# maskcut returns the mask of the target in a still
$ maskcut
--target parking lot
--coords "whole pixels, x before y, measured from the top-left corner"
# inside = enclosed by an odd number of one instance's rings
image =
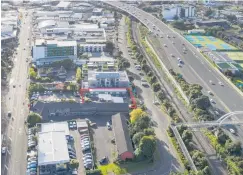
[[[111,161],[115,158],[116,153],[115,149],[116,151],[115,145],[111,143],[111,140],[114,139],[114,135],[112,130],[108,130],[107,126],[107,122],[109,122],[110,124],[111,116],[95,116],[97,117],[91,119],[90,118],[91,122],[96,123],[96,127],[93,127],[91,131],[92,131],[92,133],[94,141],[94,146],[96,150],[96,157],[98,164],[101,159],[107,156],[108,160]]]
[[[31,100],[33,100],[37,99],[41,101],[61,101],[62,99],[65,100],[75,100],[76,102],[80,102],[80,97],[78,95],[74,96],[74,94],[70,92],[61,93],[57,92],[50,91],[46,91],[43,93],[37,93],[39,92],[34,93],[31,97]]]

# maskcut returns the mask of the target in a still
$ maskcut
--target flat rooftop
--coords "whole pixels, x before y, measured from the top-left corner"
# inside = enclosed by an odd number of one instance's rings
[[[69,130],[68,123],[66,122],[56,122],[54,123],[41,123],[40,126],[40,130],[41,128],[40,132],[44,132],[59,131],[64,131],[65,133],[65,135],[69,135]]]
[[[119,79],[119,81],[129,81],[127,74],[125,71],[113,72],[100,72],[92,71],[88,71],[88,80],[95,80],[105,78],[110,78]]]
[[[110,57],[91,57],[90,59],[89,57],[89,62],[114,62],[114,59]]]
[[[77,42],[75,41],[66,41],[50,40],[40,39],[36,39],[35,41],[35,45],[39,46],[42,45],[57,45],[57,47],[70,46],[77,46]]]
[[[65,133],[64,131],[53,131],[49,132],[39,132],[38,135],[38,166],[52,164],[57,164],[66,163],[70,161]]]

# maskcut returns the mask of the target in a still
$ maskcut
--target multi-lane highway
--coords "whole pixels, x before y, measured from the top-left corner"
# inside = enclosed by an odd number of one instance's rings
[[[145,25],[156,35],[158,34],[159,41],[162,47],[155,48],[156,52],[160,55],[166,55],[162,58],[164,62],[168,62],[168,67],[170,66],[178,72],[180,72],[187,81],[191,83],[195,83],[200,84],[203,88],[206,95],[210,90],[214,95],[210,97],[216,102],[215,106],[220,109],[226,112],[243,110],[243,97],[229,84],[227,82],[214,68],[212,68],[202,55],[198,52],[196,48],[187,42],[183,37],[176,33],[161,21],[152,15],[137,8],[120,2],[111,1],[113,2],[105,2],[124,11],[130,14],[136,18]],[[235,136],[243,142],[242,130],[238,126],[238,131],[239,137]],[[181,58],[184,63],[182,67],[178,67],[178,62],[177,58]],[[183,52],[185,46],[187,50],[185,55]],[[233,117],[234,121],[239,119],[235,117]],[[175,57],[170,57],[172,53]],[[223,86],[218,83],[222,82]],[[163,47],[165,43],[167,47]],[[215,85],[209,82],[212,81]]]
[[[26,59],[30,57],[31,27],[31,15],[25,16],[25,13],[23,9],[20,9],[21,12],[23,12],[19,36],[19,45],[17,49],[17,53],[14,59],[14,66],[12,71],[11,78],[9,83],[10,89],[6,99],[8,111],[11,111],[12,116],[10,117],[12,118],[10,123],[6,134],[8,142],[7,148],[8,150],[6,155],[2,159],[4,165],[2,168],[2,174],[7,175],[21,175],[25,174],[26,167],[27,139],[26,135],[25,119],[28,114],[28,103],[26,99],[26,95],[28,83],[27,78],[29,61],[28,63]]]

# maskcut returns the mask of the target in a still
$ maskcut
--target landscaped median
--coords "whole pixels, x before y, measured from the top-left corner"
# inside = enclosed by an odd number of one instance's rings
[[[219,158],[223,160],[226,163],[228,171],[230,175],[242,175],[243,173],[243,159],[241,155],[241,146],[239,142],[232,142],[230,138],[221,130],[218,131],[217,136],[211,131],[207,130],[203,130],[204,133],[210,141],[211,145],[214,147]]]

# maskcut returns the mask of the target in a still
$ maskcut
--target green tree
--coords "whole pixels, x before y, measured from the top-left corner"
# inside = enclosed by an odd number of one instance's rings
[[[133,109],[131,113],[130,111],[130,117],[131,123],[133,123],[139,118],[145,115],[146,115],[146,111],[145,113],[141,108],[136,108],[138,109]]]
[[[147,129],[143,129],[145,130],[143,131],[145,135],[149,136],[152,135],[154,136],[155,135],[155,131],[154,128],[145,128]]]
[[[194,163],[198,169],[202,169],[206,167],[207,165],[207,161],[203,153],[197,150],[193,152],[192,159],[194,162]]]
[[[207,17],[211,16],[212,15],[214,11],[210,8],[209,8],[206,10],[204,15]]]
[[[60,68],[62,65],[66,70],[70,70],[73,66],[73,61],[70,59],[63,59],[65,60],[57,61],[53,62],[51,65],[51,67]]]
[[[242,31],[243,27],[243,22],[242,22],[240,23],[239,24],[240,29],[241,28]]]
[[[80,67],[79,66],[76,70],[76,82],[79,83],[80,83],[80,82],[82,78],[82,72]]]
[[[233,142],[229,140],[227,140],[225,144],[225,147],[228,153],[232,155],[240,155],[241,153],[241,149],[242,151],[241,147],[241,143],[239,141],[235,142]]]
[[[37,113],[32,112],[28,115],[27,120],[27,122],[30,127],[32,127],[36,125],[36,124],[41,122],[41,116]]]
[[[185,143],[186,144],[187,144],[191,141],[193,136],[192,137],[192,132],[188,130],[184,130],[182,134],[182,139]]]
[[[150,117],[147,116],[147,115],[143,115],[137,119],[134,123],[131,123],[131,125],[129,129],[130,129],[130,134],[133,135],[138,132],[142,132],[147,128],[151,127],[152,126],[152,122],[150,118]]]
[[[132,138],[133,143],[137,146],[139,145],[139,143],[143,136],[145,136],[144,132],[139,132],[135,134],[134,135]]]
[[[209,99],[209,97],[204,95],[200,96],[200,97],[195,99],[191,101],[191,105],[192,104],[201,109],[204,109],[205,110],[211,106]]]
[[[157,80],[156,76],[152,76],[149,80],[150,83],[153,84],[157,82]]]
[[[32,66],[29,70],[29,74],[31,79],[36,79],[37,75],[37,72],[35,71],[33,67]]]
[[[114,45],[111,41],[107,41],[106,44],[105,51],[110,53],[111,54],[112,54],[114,49]]]
[[[70,164],[70,168],[74,169],[79,167],[79,161],[76,159],[71,159]]]
[[[153,157],[154,151],[155,153],[156,145],[156,141],[154,137],[155,136],[143,136],[143,137],[140,142],[139,146],[139,150],[141,151],[144,156],[144,157],[149,158]]]
[[[161,90],[157,93],[158,98],[162,101],[165,97],[166,97],[164,92]]]
[[[160,84],[158,83],[154,83],[152,86],[154,92],[158,92],[161,88]]]
[[[237,20],[237,19],[236,15],[227,15],[226,17],[229,22],[233,22]]]

